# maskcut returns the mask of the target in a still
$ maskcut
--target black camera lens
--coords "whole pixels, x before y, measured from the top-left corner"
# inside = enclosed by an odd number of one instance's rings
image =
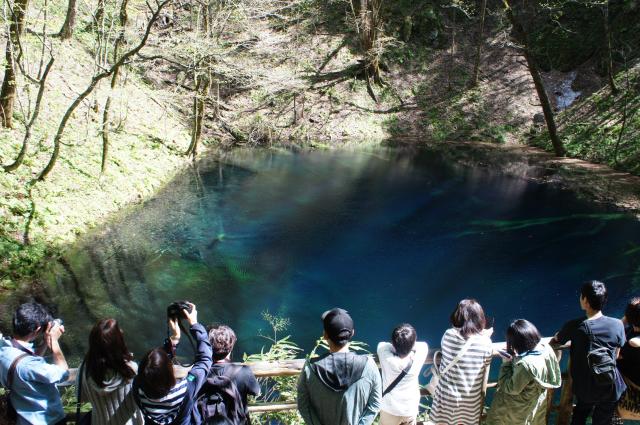
[[[170,304],[167,308],[167,316],[172,319],[179,319],[184,318],[183,310],[187,310],[191,314],[192,308],[188,301],[177,301]]]

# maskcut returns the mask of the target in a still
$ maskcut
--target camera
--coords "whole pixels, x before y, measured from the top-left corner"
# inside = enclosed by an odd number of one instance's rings
[[[167,308],[167,317],[171,319],[180,319],[184,318],[183,310],[187,310],[190,314],[192,311],[192,307],[187,301],[181,300],[183,301],[177,301],[170,304]]]
[[[58,326],[62,326],[64,325],[64,321],[62,319],[58,318],[51,320],[51,326],[53,327]]]

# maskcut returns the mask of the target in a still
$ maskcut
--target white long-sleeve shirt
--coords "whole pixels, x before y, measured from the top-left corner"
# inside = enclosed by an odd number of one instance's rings
[[[383,391],[391,384],[408,364],[410,359],[413,358],[413,363],[407,375],[397,384],[395,388],[384,396],[381,405],[381,410],[395,416],[413,416],[417,415],[419,410],[420,392],[418,379],[428,353],[428,346],[426,342],[416,342],[414,349],[410,354],[403,358],[397,356],[391,343],[385,342],[380,342],[377,348],[377,352],[382,371]]]

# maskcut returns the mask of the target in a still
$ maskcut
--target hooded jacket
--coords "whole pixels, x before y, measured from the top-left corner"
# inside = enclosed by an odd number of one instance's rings
[[[517,356],[511,361],[504,361],[501,367],[498,383],[498,389],[495,395],[485,425],[511,425],[515,424],[532,425],[542,425],[546,424],[547,405],[546,400],[547,389],[558,388],[561,384],[561,370],[556,356],[553,350],[545,343],[540,343],[535,349]]]
[[[350,352],[339,352],[325,355],[308,361],[305,365],[298,381],[298,409],[306,425],[368,425],[373,422],[380,408],[381,398],[381,378],[377,366],[371,357]]]
[[[92,425],[142,425],[144,421],[142,414],[136,406],[132,391],[132,380],[126,380],[118,374],[112,372],[107,374],[105,381],[99,386],[87,373],[84,368],[82,380],[82,391],[81,396],[82,402],[90,402],[92,406],[91,416],[91,421]],[[127,363],[133,371],[137,373],[137,364],[134,362]]]

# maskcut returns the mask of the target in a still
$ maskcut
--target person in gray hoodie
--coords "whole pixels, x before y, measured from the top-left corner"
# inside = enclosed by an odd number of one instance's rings
[[[326,312],[322,316],[324,331],[324,338],[327,342],[330,350],[328,354],[308,360],[303,369],[298,381],[298,409],[306,425],[367,425],[372,424],[379,411],[381,402],[381,376],[373,359],[366,355],[359,355],[349,351],[349,345],[354,335],[354,322],[346,310],[335,308]]]

